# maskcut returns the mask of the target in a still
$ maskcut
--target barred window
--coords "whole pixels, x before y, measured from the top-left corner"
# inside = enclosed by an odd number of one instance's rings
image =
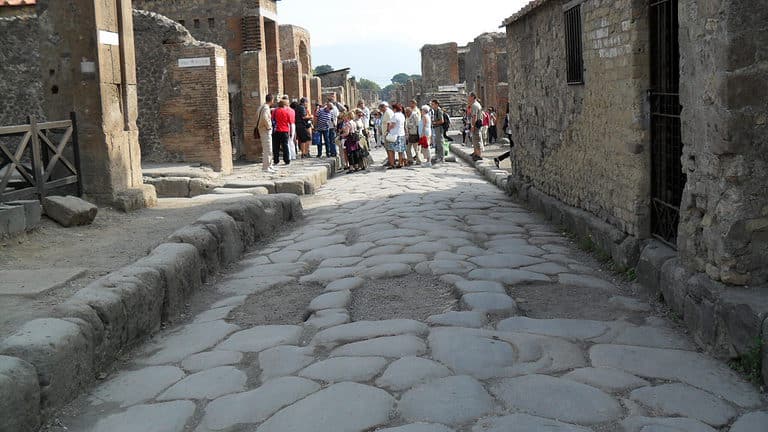
[[[200,27],[200,21],[199,19],[195,19],[194,18],[193,23],[195,29],[199,29]]]
[[[583,68],[582,33],[581,10],[581,5],[577,5],[565,11],[565,33],[566,45],[567,67],[567,84],[584,84]]]
[[[208,18],[208,27],[211,28],[215,28],[215,19],[213,18]]]

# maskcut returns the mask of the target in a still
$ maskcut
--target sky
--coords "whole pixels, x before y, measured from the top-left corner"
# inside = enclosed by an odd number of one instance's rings
[[[291,24],[306,28],[311,36],[313,66],[328,64],[337,69],[351,67],[351,75],[376,81],[383,87],[391,83],[391,77],[398,73],[420,74],[421,60],[419,49],[424,45],[456,42],[462,46],[484,32],[504,32],[499,27],[503,21],[524,6],[530,0],[398,0],[380,1],[358,0],[283,0],[278,3],[280,24]],[[479,5],[481,10],[470,10],[473,3]]]

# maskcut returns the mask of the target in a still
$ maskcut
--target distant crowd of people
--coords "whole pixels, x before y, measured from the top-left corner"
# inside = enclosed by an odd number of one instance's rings
[[[312,146],[316,147],[316,158],[339,158],[342,168],[351,173],[366,170],[372,162],[369,151],[373,148],[385,148],[388,157],[384,164],[387,169],[395,169],[415,165],[426,167],[443,162],[448,153],[450,117],[437,100],[431,100],[429,104],[419,106],[417,100],[411,100],[406,107],[398,102],[393,103],[381,102],[376,109],[371,110],[362,99],[354,109],[339,102],[331,95],[323,105],[310,106],[308,99],[304,98],[291,102],[286,95],[277,100],[270,93],[259,111],[254,135],[261,140],[263,149],[263,168],[265,172],[275,173],[281,160],[287,166],[293,160],[313,157],[311,153]],[[492,107],[484,111],[475,93],[470,93],[463,121],[464,127],[462,132],[463,142],[469,139],[473,147],[472,158],[477,161],[483,159],[484,142],[495,143],[498,138],[496,110]],[[503,129],[510,139],[509,118],[507,114]]]

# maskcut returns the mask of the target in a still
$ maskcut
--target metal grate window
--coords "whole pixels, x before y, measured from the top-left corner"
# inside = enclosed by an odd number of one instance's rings
[[[565,11],[565,32],[567,65],[567,84],[584,84],[583,69],[582,27],[581,16],[581,5],[577,5]]]

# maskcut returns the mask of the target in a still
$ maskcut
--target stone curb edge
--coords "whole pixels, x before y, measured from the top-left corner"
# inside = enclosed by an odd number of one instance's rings
[[[276,194],[246,198],[223,209],[207,213],[191,224],[176,231],[146,256],[93,282],[55,308],[51,317],[29,321],[17,332],[0,342],[0,431],[33,432],[56,410],[74,399],[96,379],[96,375],[116,360],[124,350],[129,349],[160,329],[162,324],[182,312],[187,301],[209,277],[236,260],[253,244],[277,231],[283,223],[303,219],[303,209],[299,196],[292,194]]]
[[[579,236],[591,238],[602,250],[609,252],[615,263],[627,267],[635,267],[639,284],[652,296],[663,296],[664,300],[676,315],[682,319],[698,344],[722,359],[735,359],[753,350],[756,339],[763,342],[761,353],[763,382],[768,386],[768,287],[729,287],[711,280],[705,275],[688,272],[680,262],[676,251],[655,240],[640,241],[633,236],[629,236],[586,212],[569,206],[508,175],[506,171],[493,167],[492,162],[482,161],[475,162],[460,144],[451,144],[451,152],[476,169],[484,178],[510,195],[516,196],[526,202],[535,210],[544,214],[554,223],[564,225]]]

